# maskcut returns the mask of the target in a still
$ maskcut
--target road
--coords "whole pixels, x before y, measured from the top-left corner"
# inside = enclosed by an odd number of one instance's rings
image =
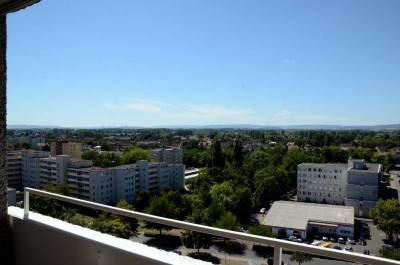
[[[221,252],[213,246],[209,249],[200,249],[201,252],[209,253],[216,257],[220,259],[221,264],[234,265],[249,265],[247,264],[257,265],[255,264],[263,265],[267,264],[267,260],[261,257],[258,257],[254,251],[252,251],[252,243],[242,242],[242,243],[247,246],[243,254],[233,255],[225,255],[225,253]],[[301,264],[314,265],[349,265],[354,263],[349,262],[326,259],[315,258],[310,262]],[[191,252],[197,252],[197,249],[189,249],[183,246],[179,246],[176,250],[182,253],[182,255],[186,255]],[[143,243],[150,238],[145,236],[141,234],[137,237],[132,237],[131,240],[136,242]],[[290,263],[290,255],[286,254],[283,254],[283,262],[286,264],[290,264],[294,265],[298,263],[295,262]]]

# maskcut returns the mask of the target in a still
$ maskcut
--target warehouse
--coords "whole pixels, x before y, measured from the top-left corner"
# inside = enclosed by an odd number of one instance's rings
[[[262,224],[272,227],[272,231],[275,235],[280,236],[288,237],[293,235],[304,239],[312,234],[329,235],[353,237],[354,233],[354,207],[306,203],[286,201],[278,201],[273,204]]]

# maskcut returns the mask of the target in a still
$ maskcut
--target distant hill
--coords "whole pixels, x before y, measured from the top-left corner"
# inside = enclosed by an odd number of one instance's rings
[[[179,129],[248,129],[271,130],[400,130],[400,124],[377,125],[355,126],[331,125],[291,125],[271,126],[265,125],[243,124],[229,124],[225,125],[221,124],[215,124],[213,125],[173,125],[151,126],[124,126],[118,127],[119,126],[86,127],[66,127],[46,125],[8,125],[6,129],[42,129],[63,128],[86,129],[133,129],[156,128]]]

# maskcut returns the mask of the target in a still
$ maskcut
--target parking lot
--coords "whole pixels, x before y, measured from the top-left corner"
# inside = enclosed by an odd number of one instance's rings
[[[353,252],[360,253],[364,253],[365,249],[366,250],[370,251],[370,255],[379,255],[379,251],[384,243],[386,236],[384,232],[379,230],[374,226],[372,221],[368,219],[360,219],[356,218],[355,223],[355,233],[354,237],[356,241],[354,245],[349,243],[346,237],[344,237],[345,241],[343,245],[337,242],[338,236],[336,236],[336,242],[326,241],[322,240],[323,235],[320,235],[320,238],[315,240],[320,242],[320,246],[326,242],[331,242],[330,247],[339,246],[343,251],[346,246],[350,246],[353,248]],[[364,245],[359,244],[359,237],[362,235],[367,244]],[[265,218],[266,214],[257,214],[256,216],[261,222]],[[309,239],[305,241],[308,243],[312,243],[315,239]]]
[[[378,255],[379,251],[382,247],[383,241],[386,238],[385,233],[377,229],[370,220],[358,219],[356,222],[356,226],[357,226],[355,234],[355,244],[350,244],[346,237],[343,245],[337,242],[330,242],[330,247],[338,246],[343,250],[347,246],[352,246],[353,252],[362,253],[366,250],[370,251],[370,255]],[[359,244],[359,236],[363,236],[364,240],[366,241],[365,245]],[[328,241],[323,241],[321,235],[321,239],[316,240],[320,242],[319,246]]]

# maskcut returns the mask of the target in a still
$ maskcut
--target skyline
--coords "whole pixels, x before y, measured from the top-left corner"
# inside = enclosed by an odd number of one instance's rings
[[[167,125],[254,124],[270,126],[311,124],[364,125],[400,124],[397,106],[400,101],[400,30],[399,1],[379,3],[372,1],[360,1],[325,3],[318,1],[297,2],[291,1],[255,1],[250,4],[239,1],[163,1],[120,1],[117,6],[107,2],[97,6],[95,1],[43,1],[29,10],[8,15],[8,125],[21,124],[35,125],[50,124],[63,127],[103,127],[134,126],[146,127]]]

